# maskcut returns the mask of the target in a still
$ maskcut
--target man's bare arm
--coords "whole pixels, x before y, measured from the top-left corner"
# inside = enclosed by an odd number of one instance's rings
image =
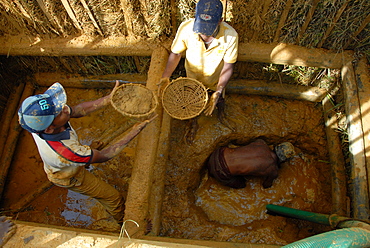
[[[153,117],[140,123],[135,124],[128,133],[119,140],[113,144],[107,147],[100,151],[99,150],[93,149],[93,157],[91,161],[91,163],[98,163],[105,162],[111,159],[119,154],[129,142],[133,139],[151,122],[159,115],[154,115]]]
[[[101,108],[110,104],[110,99],[115,88],[119,87],[119,83],[117,80],[114,88],[109,95],[106,96],[93,101],[85,102],[84,102],[72,107],[71,119],[72,118],[77,118],[85,116]]]

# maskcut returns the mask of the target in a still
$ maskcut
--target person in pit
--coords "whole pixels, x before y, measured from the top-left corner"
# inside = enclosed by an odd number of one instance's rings
[[[246,145],[234,148],[224,147],[218,147],[209,157],[206,163],[209,175],[216,179],[223,185],[238,189],[246,187],[246,176],[264,177],[263,186],[264,188],[268,188],[272,186],[273,180],[278,177],[278,171],[280,163],[284,162],[293,157],[295,154],[294,146],[289,142],[285,142],[278,145],[272,151],[265,141],[261,139],[258,139]]]
[[[130,131],[116,142],[108,146],[100,151],[79,143],[77,134],[69,122],[70,118],[79,118],[108,105],[113,91],[108,95],[93,101],[84,102],[72,107],[67,104],[67,96],[63,86],[59,83],[55,83],[42,94],[31,96],[25,99],[18,110],[19,122],[24,129],[31,133],[37,146],[40,155],[43,161],[45,171],[49,180],[56,185],[85,195],[96,199],[104,206],[107,211],[118,223],[122,222],[124,211],[124,200],[122,195],[112,186],[101,180],[84,168],[93,163],[102,163],[111,159],[120,153],[126,145],[144,129],[156,116],[146,120],[131,127]],[[117,80],[115,88],[120,86]]]
[[[209,89],[210,99],[204,113],[207,116],[212,114],[217,105],[218,111],[218,117],[221,122],[225,124],[224,119],[224,96],[225,88],[233,73],[234,64],[237,60],[238,50],[238,34],[233,27],[223,21],[222,16],[223,10],[223,6],[220,0],[199,0],[196,6],[195,19],[191,19],[183,22],[179,27],[171,47],[171,51],[166,66],[159,84],[162,89],[169,83],[169,79],[178,65],[181,58],[181,53],[185,52],[185,66],[187,77],[193,78],[204,84]],[[191,131],[188,136],[188,142],[191,143],[198,126],[195,118],[190,121]]]

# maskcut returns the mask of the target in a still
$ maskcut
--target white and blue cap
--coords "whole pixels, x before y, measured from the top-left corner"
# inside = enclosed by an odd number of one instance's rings
[[[195,20],[193,28],[193,32],[198,33],[204,34],[205,35],[210,36],[214,33],[218,26],[220,19],[221,21],[223,10],[223,6],[220,0],[199,0],[199,1],[196,5],[196,9]]]
[[[27,98],[23,101],[21,106],[19,110],[18,109],[19,122],[22,127],[23,128],[32,133],[38,133],[43,131],[50,126],[54,119],[62,110],[66,103],[67,99],[66,93],[63,87],[60,83],[55,83],[50,87],[42,94],[31,96]]]

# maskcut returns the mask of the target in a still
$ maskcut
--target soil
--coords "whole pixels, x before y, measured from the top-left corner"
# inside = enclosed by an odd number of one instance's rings
[[[327,153],[321,106],[311,103],[258,96],[226,95],[226,118],[233,126],[235,132],[220,123],[217,118],[217,110],[211,118],[201,115],[198,119],[199,127],[192,145],[187,145],[183,140],[188,121],[173,120],[171,129],[170,148],[166,177],[160,236],[178,238],[282,245],[329,230],[328,227],[304,221],[266,214],[265,204],[275,204],[330,215],[331,203],[330,166]],[[19,220],[55,225],[75,227],[113,232],[119,232],[119,227],[114,221],[95,200],[55,186],[40,196],[23,211],[15,214],[6,211],[24,195],[47,180],[36,146],[30,134],[23,131],[10,169],[2,203],[2,207],[7,215]],[[271,147],[286,141],[292,142],[298,152],[291,160],[282,164],[278,177],[271,188],[263,189],[260,178],[248,178],[247,187],[243,189],[232,189],[221,185],[212,178],[208,177],[204,169],[204,164],[207,158],[218,145],[243,145],[257,138],[263,138]],[[139,119],[125,117],[110,106],[87,117],[71,120],[71,124],[76,130],[82,144],[90,145],[93,141],[108,137],[118,129],[132,126]],[[118,189],[126,197],[135,154],[136,139],[134,138],[119,156],[106,163],[91,165],[89,170]],[[110,90],[77,89],[67,88],[68,104],[72,105],[109,94]]]
[[[114,108],[121,113],[129,116],[138,117],[146,115],[151,114],[157,105],[157,102],[153,93],[149,90],[143,86],[139,85],[130,84],[128,85],[122,85],[116,89],[114,93],[111,101]]]
[[[321,107],[310,103],[298,101],[291,101],[275,98],[234,95],[226,95],[226,116],[230,123],[234,123],[235,133],[220,123],[215,115],[213,118],[202,116],[198,119],[199,127],[193,145],[189,146],[183,141],[184,132],[187,128],[185,121],[174,121],[171,132],[170,154],[167,172],[161,235],[179,238],[216,240],[221,241],[284,245],[329,229],[327,227],[304,221],[269,215],[266,212],[265,204],[275,204],[307,211],[329,214],[331,209],[330,180],[328,180],[330,169],[326,147],[325,133],[323,128]],[[242,189],[234,189],[221,185],[214,179],[209,177],[205,171],[204,165],[207,158],[217,146],[232,145],[244,145],[258,138],[262,138],[272,147],[286,141],[291,142],[295,147],[297,154],[289,161],[282,164],[278,177],[271,188],[263,189],[261,178],[248,178],[247,187]]]

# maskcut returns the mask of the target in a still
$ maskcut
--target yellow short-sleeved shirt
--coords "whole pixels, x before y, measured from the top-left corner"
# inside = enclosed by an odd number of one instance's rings
[[[217,85],[224,63],[234,63],[237,61],[238,49],[238,35],[234,28],[224,22],[221,22],[219,31],[217,35],[210,45],[208,49],[206,49],[205,44],[198,34],[193,32],[194,19],[184,21],[179,27],[171,47],[171,52],[179,54],[186,51],[186,58],[185,65],[187,76],[188,77],[196,79],[204,84],[208,88],[212,90],[216,90]]]

